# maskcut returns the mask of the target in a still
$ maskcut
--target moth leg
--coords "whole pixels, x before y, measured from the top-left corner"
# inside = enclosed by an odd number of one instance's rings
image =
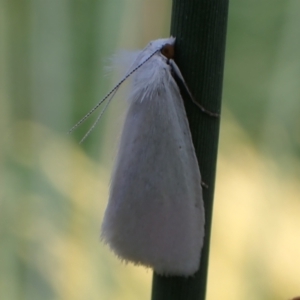
[[[205,182],[201,181],[201,186],[204,188],[208,189],[209,187]]]
[[[182,83],[189,96],[194,104],[204,113],[212,117],[216,117],[216,118],[220,117],[220,114],[212,112],[206,109],[200,104],[195,100],[186,83],[184,79],[180,70],[176,64],[173,59],[169,59],[168,62],[171,67],[173,72]]]
[[[193,103],[204,113],[212,117],[214,117],[219,118],[220,116],[220,114],[212,112],[208,110],[201,105],[194,99],[190,93],[189,92],[189,96],[190,96]]]

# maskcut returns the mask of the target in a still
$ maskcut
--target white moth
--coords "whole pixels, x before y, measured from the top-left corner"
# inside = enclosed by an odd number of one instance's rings
[[[109,199],[102,226],[102,238],[119,257],[127,261],[151,267],[159,274],[166,275],[179,275],[186,276],[193,275],[199,268],[201,248],[203,244],[204,230],[204,212],[200,173],[182,98],[177,85],[172,75],[172,71],[179,71],[172,59],[175,39],[171,37],[167,39],[161,39],[150,42],[146,48],[139,54],[132,68],[140,65],[147,60],[144,64],[135,71],[129,99],[129,107],[126,116],[111,184]],[[179,72],[178,76],[182,78]]]
[[[200,255],[203,244],[205,219],[201,183],[201,177],[182,98],[178,87],[172,75],[176,75],[185,84],[179,69],[173,60],[175,38],[171,37],[166,39],[161,39],[150,42],[145,49],[139,52],[127,74],[105,98],[112,97],[126,77],[132,76],[133,80],[129,97],[129,106],[125,120],[117,157],[111,183],[109,199],[101,230],[101,236],[117,256],[124,260],[150,267],[158,274],[165,275],[192,276],[198,269],[200,262]]]

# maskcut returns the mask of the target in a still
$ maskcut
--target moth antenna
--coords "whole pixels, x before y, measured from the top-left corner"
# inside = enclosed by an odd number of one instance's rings
[[[104,97],[99,103],[95,106],[80,120],[68,131],[68,135],[69,134],[86,120],[102,103],[109,97],[113,94],[114,95],[115,94],[114,92],[118,90],[118,89],[125,80],[127,79],[137,70],[143,65],[153,56],[159,51],[161,50],[159,49],[155,51],[151,54],[151,55],[136,67],[125,75],[123,79]]]
[[[180,70],[176,64],[173,59],[169,59],[169,63],[172,69],[176,76],[180,79],[183,84],[193,103],[200,108],[201,111],[213,117],[217,117],[221,116],[217,113],[214,113],[206,109],[200,104],[195,100],[186,83]]]
[[[88,137],[97,124],[101,118],[103,114],[106,110],[109,104],[113,98],[116,93],[118,89],[119,88],[115,89],[113,93],[112,93],[104,107],[100,113],[96,120],[87,132],[83,137],[79,143],[80,144]]]

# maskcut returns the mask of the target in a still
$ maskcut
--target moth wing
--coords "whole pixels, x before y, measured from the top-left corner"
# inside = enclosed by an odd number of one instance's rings
[[[110,195],[102,226],[102,237],[117,255],[126,260],[152,267],[158,274],[189,276],[196,272],[199,267],[201,249],[203,244],[204,230],[204,211],[201,184],[201,178],[183,102],[176,84],[173,80],[148,97],[135,93],[131,101],[124,124],[119,150],[110,190]]]

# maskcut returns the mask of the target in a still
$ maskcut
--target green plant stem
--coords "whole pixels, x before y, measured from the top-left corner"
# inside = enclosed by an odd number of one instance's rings
[[[221,107],[222,86],[228,9],[229,0],[173,0],[171,34],[176,37],[175,59],[195,99],[209,111],[220,113]],[[217,154],[220,118],[211,117],[205,114],[183,93],[185,105],[203,182],[209,186],[203,189],[206,222],[205,227],[205,240],[201,255],[200,270],[191,278],[178,277],[166,277],[153,273],[152,300],[205,300],[210,237]]]

